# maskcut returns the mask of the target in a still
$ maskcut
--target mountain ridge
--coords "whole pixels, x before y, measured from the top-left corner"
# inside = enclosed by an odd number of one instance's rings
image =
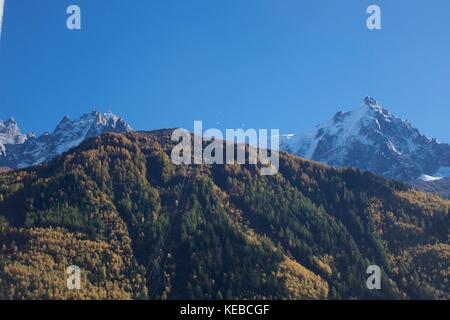
[[[281,148],[294,154],[316,161],[339,167],[358,167],[389,178],[405,181],[413,181],[424,175],[432,176],[440,172],[446,172],[450,165],[450,145],[429,138],[424,135],[408,121],[400,118],[386,110],[373,97],[366,97],[361,107],[352,111],[336,113],[332,119],[316,127],[307,133],[286,135],[282,137]]]
[[[18,168],[22,168],[47,162],[71,148],[79,145],[82,141],[107,132],[130,132],[134,130],[123,119],[110,112],[102,113],[94,110],[89,113],[84,114],[77,119],[72,120],[66,115],[55,128],[51,134],[47,132],[37,137],[32,133],[25,135],[21,133],[16,121],[12,119],[5,122],[0,121],[0,167]]]
[[[416,191],[403,183],[389,180],[358,169],[337,169],[280,152],[280,171],[275,176],[262,176],[257,165],[174,165],[170,159],[172,129],[151,132],[109,133],[86,140],[77,147],[43,165],[0,174],[0,291],[0,299],[83,299],[342,299],[397,299],[420,298],[449,299],[446,283],[450,249],[448,242],[448,217],[450,202]],[[83,288],[78,291],[61,290],[65,280],[64,269],[73,263],[83,269]],[[366,268],[374,263],[383,269],[382,290],[368,290],[366,286]]]
[[[27,136],[20,133],[20,129],[17,124],[14,118],[11,118],[3,122],[0,118],[0,156],[5,154],[6,145],[11,144],[19,144],[23,143],[27,140]]]

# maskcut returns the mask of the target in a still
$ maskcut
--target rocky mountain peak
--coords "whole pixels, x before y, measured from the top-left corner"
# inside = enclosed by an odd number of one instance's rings
[[[380,108],[379,104],[378,104],[377,100],[376,100],[370,96],[366,96],[363,101],[364,101],[364,104],[369,107],[374,108]]]
[[[64,116],[52,133],[45,133],[37,137],[33,133],[26,135],[21,135],[15,120],[9,120],[4,123],[0,121],[0,166],[14,168],[21,168],[49,161],[56,156],[72,148],[77,146],[83,141],[90,138],[104,133],[111,132],[121,133],[134,131],[126,121],[111,112],[106,113],[102,113],[98,111],[93,111],[82,115],[79,119],[71,120],[68,116]]]
[[[428,138],[406,120],[399,118],[385,109],[373,98],[369,96],[363,99],[363,104],[360,108],[347,112],[339,112],[330,120],[305,133],[285,135],[282,140],[281,148],[287,151],[306,158],[340,167],[358,167],[391,178],[409,181],[424,175],[432,176],[450,166],[450,146]]]
[[[5,121],[0,120],[0,156],[4,155],[6,151],[6,145],[10,145],[21,144],[27,140],[27,136],[22,134],[21,133],[16,121],[13,117]]]

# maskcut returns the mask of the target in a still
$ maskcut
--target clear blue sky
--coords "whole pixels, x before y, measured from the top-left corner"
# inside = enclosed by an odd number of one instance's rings
[[[283,132],[302,131],[333,116],[336,111],[357,108],[365,95],[373,95],[388,109],[411,122],[425,133],[442,141],[450,142],[449,122],[450,118],[450,1],[375,0],[133,0],[6,0],[3,33],[0,42],[0,118],[15,117],[24,131],[50,131],[65,114],[76,117],[94,108],[104,111],[110,110],[124,117],[136,129],[153,129],[167,127],[184,127],[192,130],[193,120],[203,120],[208,127],[231,128],[241,127],[280,128]],[[65,26],[67,6],[74,3],[82,8],[82,31],[68,31]],[[369,4],[381,5],[383,31],[369,31],[366,27],[366,9]]]

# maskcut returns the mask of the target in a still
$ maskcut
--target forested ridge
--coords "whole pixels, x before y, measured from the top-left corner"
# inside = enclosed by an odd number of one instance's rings
[[[106,134],[89,140],[45,165],[0,173],[0,299],[379,299],[450,299],[449,201],[417,191],[402,183],[388,180],[357,169],[334,169],[281,152],[279,173],[273,176],[262,176],[255,165],[208,165],[176,166],[170,161],[171,129],[158,131],[122,134]],[[366,286],[366,268],[374,263],[383,270],[381,290],[368,290]],[[82,270],[82,290],[68,290],[66,286],[66,267],[77,264]]]

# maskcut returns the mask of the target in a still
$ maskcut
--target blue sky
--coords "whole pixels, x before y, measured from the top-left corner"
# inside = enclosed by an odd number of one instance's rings
[[[232,128],[242,127],[279,128],[284,132],[302,131],[333,116],[336,111],[357,108],[365,95],[374,96],[389,110],[410,121],[428,135],[449,143],[450,93],[450,0],[417,1],[311,0],[56,0],[6,0],[2,38],[0,42],[0,118],[16,117],[23,131],[50,132],[64,115],[76,117],[95,108],[102,111],[110,110],[122,116],[136,129],[153,129],[167,127],[184,127],[192,130],[193,120],[203,120],[206,127]],[[366,9],[369,4],[378,4],[382,10],[382,31],[369,31],[366,27]],[[82,31],[66,30],[66,7],[71,4],[80,5],[82,12]]]

